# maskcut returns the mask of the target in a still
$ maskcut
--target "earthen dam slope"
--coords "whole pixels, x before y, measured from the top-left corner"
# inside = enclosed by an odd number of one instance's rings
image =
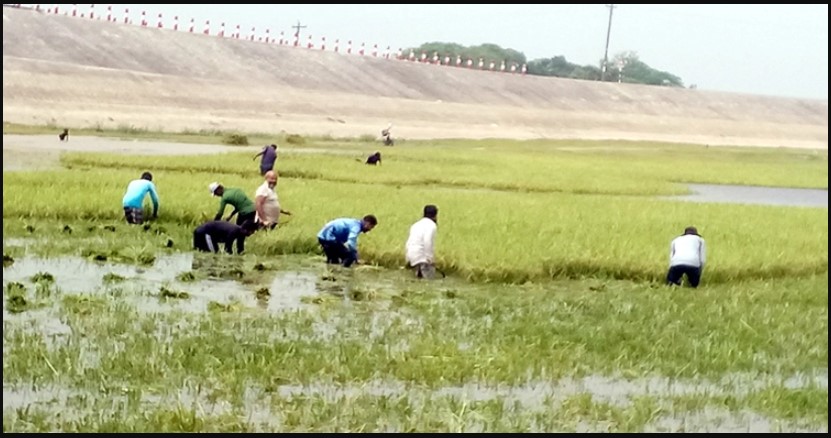
[[[477,70],[309,49],[117,23],[3,7],[3,119],[7,122],[69,126],[133,127],[176,132],[186,130],[216,130],[342,136],[377,135],[390,122],[398,138],[565,138],[650,140],[717,145],[737,145],[828,149],[828,101],[565,79]]]

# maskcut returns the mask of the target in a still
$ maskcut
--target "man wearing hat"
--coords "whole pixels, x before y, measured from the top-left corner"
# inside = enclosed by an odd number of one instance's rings
[[[209,185],[210,194],[221,198],[219,209],[214,220],[221,220],[223,214],[227,204],[233,205],[234,210],[227,219],[229,221],[237,214],[237,225],[241,225],[247,221],[255,222],[256,209],[254,204],[245,194],[241,189],[233,188],[226,188],[218,182],[214,182]]]
[[[701,276],[706,260],[706,245],[704,240],[695,227],[689,226],[684,230],[684,234],[673,239],[671,243],[670,254],[670,265],[667,277],[667,284],[680,286],[684,275],[686,275],[691,287],[696,288],[700,281]]]

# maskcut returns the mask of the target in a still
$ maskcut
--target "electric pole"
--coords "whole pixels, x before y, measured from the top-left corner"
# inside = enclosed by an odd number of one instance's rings
[[[298,19],[297,25],[291,26],[292,28],[296,29],[295,36],[295,41],[294,45],[297,46],[299,45],[300,37],[300,28],[304,28],[308,27],[304,25],[301,26],[300,22]]]
[[[613,9],[615,8],[614,4],[608,4],[605,6],[609,8],[609,19],[608,23],[606,43],[605,47],[603,63],[601,70],[601,81],[605,81],[606,74],[607,70],[608,54],[608,50],[610,38],[610,32],[611,28],[612,20]]]

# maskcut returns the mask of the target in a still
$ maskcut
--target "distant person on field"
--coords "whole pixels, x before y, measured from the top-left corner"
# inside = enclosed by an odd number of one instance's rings
[[[667,284],[681,286],[682,278],[685,274],[691,287],[696,288],[700,281],[701,276],[706,260],[706,245],[704,239],[698,233],[695,227],[690,226],[684,230],[684,234],[673,239],[671,243],[670,252],[670,265],[667,277]]]
[[[214,220],[221,220],[223,214],[227,204],[233,205],[234,209],[230,216],[226,219],[229,221],[236,215],[238,215],[236,221],[237,225],[241,225],[246,221],[250,221],[254,222],[256,217],[256,212],[254,204],[244,193],[241,189],[233,188],[226,188],[217,182],[209,184],[209,189],[212,195],[216,196],[221,198],[219,209]]]
[[[196,228],[194,232],[194,249],[201,251],[218,253],[220,244],[225,245],[225,253],[232,254],[234,243],[236,243],[236,250],[237,254],[243,254],[244,250],[244,240],[253,233],[257,228],[253,221],[247,221],[241,225],[236,225],[226,221],[221,221],[217,220],[208,222]]]
[[[279,221],[280,214],[292,215],[289,211],[282,210],[275,188],[277,183],[277,175],[275,171],[271,170],[265,173],[264,177],[265,181],[255,192],[256,221],[260,228],[272,229],[276,227]]]
[[[370,165],[376,165],[381,164],[381,153],[376,151],[376,152],[368,157],[365,164]]]
[[[389,124],[387,128],[386,128],[381,131],[381,135],[383,140],[383,144],[386,146],[393,146],[394,142],[391,136],[391,132],[392,124]]]
[[[68,129],[64,129],[62,133],[59,134],[59,140],[68,142],[69,140],[69,131]]]
[[[372,230],[377,224],[377,218],[373,215],[366,215],[362,219],[350,218],[341,218],[330,221],[321,229],[317,236],[320,244],[327,258],[327,264],[341,264],[345,267],[349,267],[354,263],[358,262],[357,240],[359,233],[366,233]]]
[[[128,185],[122,201],[125,217],[129,224],[142,224],[144,220],[143,215],[143,202],[146,195],[149,194],[153,205],[153,219],[157,218],[159,206],[159,200],[155,186],[152,181],[152,174],[149,172],[144,172],[139,179],[131,181]]]
[[[409,266],[415,269],[415,275],[419,278],[433,279],[436,273],[434,252],[435,244],[435,239],[437,232],[437,218],[438,210],[435,205],[426,205],[423,209],[423,217],[410,227],[409,235],[405,247],[405,255]]]
[[[255,155],[253,159],[255,159],[260,156],[262,157],[260,164],[260,171],[261,175],[265,175],[265,173],[273,169],[275,163],[277,159],[277,144],[271,144],[264,147],[262,151]]]

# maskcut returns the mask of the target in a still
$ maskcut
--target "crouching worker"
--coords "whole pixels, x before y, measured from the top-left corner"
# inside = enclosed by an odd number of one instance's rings
[[[126,220],[130,224],[141,224],[144,222],[143,207],[143,201],[146,195],[150,196],[153,206],[152,218],[156,219],[158,214],[159,206],[159,198],[154,183],[152,182],[153,178],[151,172],[144,172],[139,179],[131,181],[128,185],[122,201],[123,208]]]
[[[365,164],[370,165],[380,165],[382,160],[381,157],[381,153],[379,152],[375,152],[374,154],[370,155],[367,159]]]
[[[363,219],[351,218],[342,218],[333,220],[326,224],[320,231],[317,236],[320,244],[327,258],[327,264],[341,264],[345,267],[349,267],[354,263],[358,261],[357,240],[359,234],[371,231],[377,224],[377,218],[373,215],[365,215]]]
[[[221,198],[219,209],[214,220],[220,220],[228,204],[232,205],[234,209],[227,219],[229,221],[238,213],[236,224],[241,225],[246,221],[254,221],[256,218],[256,209],[254,204],[244,193],[241,189],[235,188],[226,188],[218,182],[214,182],[209,185],[209,189],[212,195]]]
[[[667,285],[681,286],[683,276],[686,275],[690,285],[693,288],[697,288],[699,284],[706,260],[706,243],[695,227],[690,226],[685,229],[683,234],[673,239],[671,243],[670,254],[670,266],[667,275]]]
[[[249,236],[257,229],[257,225],[252,221],[246,221],[240,226],[227,221],[216,220],[208,222],[196,228],[194,232],[194,249],[206,252],[210,252],[219,253],[219,244],[224,244],[226,253],[233,254],[233,246],[236,241],[236,253],[241,255],[244,251],[244,240]]]
[[[435,277],[436,270],[434,262],[434,257],[435,239],[437,232],[437,218],[438,210],[435,205],[426,205],[423,209],[423,217],[411,226],[408,238],[405,247],[405,255],[409,266],[414,268],[415,274],[417,278],[431,279]]]

